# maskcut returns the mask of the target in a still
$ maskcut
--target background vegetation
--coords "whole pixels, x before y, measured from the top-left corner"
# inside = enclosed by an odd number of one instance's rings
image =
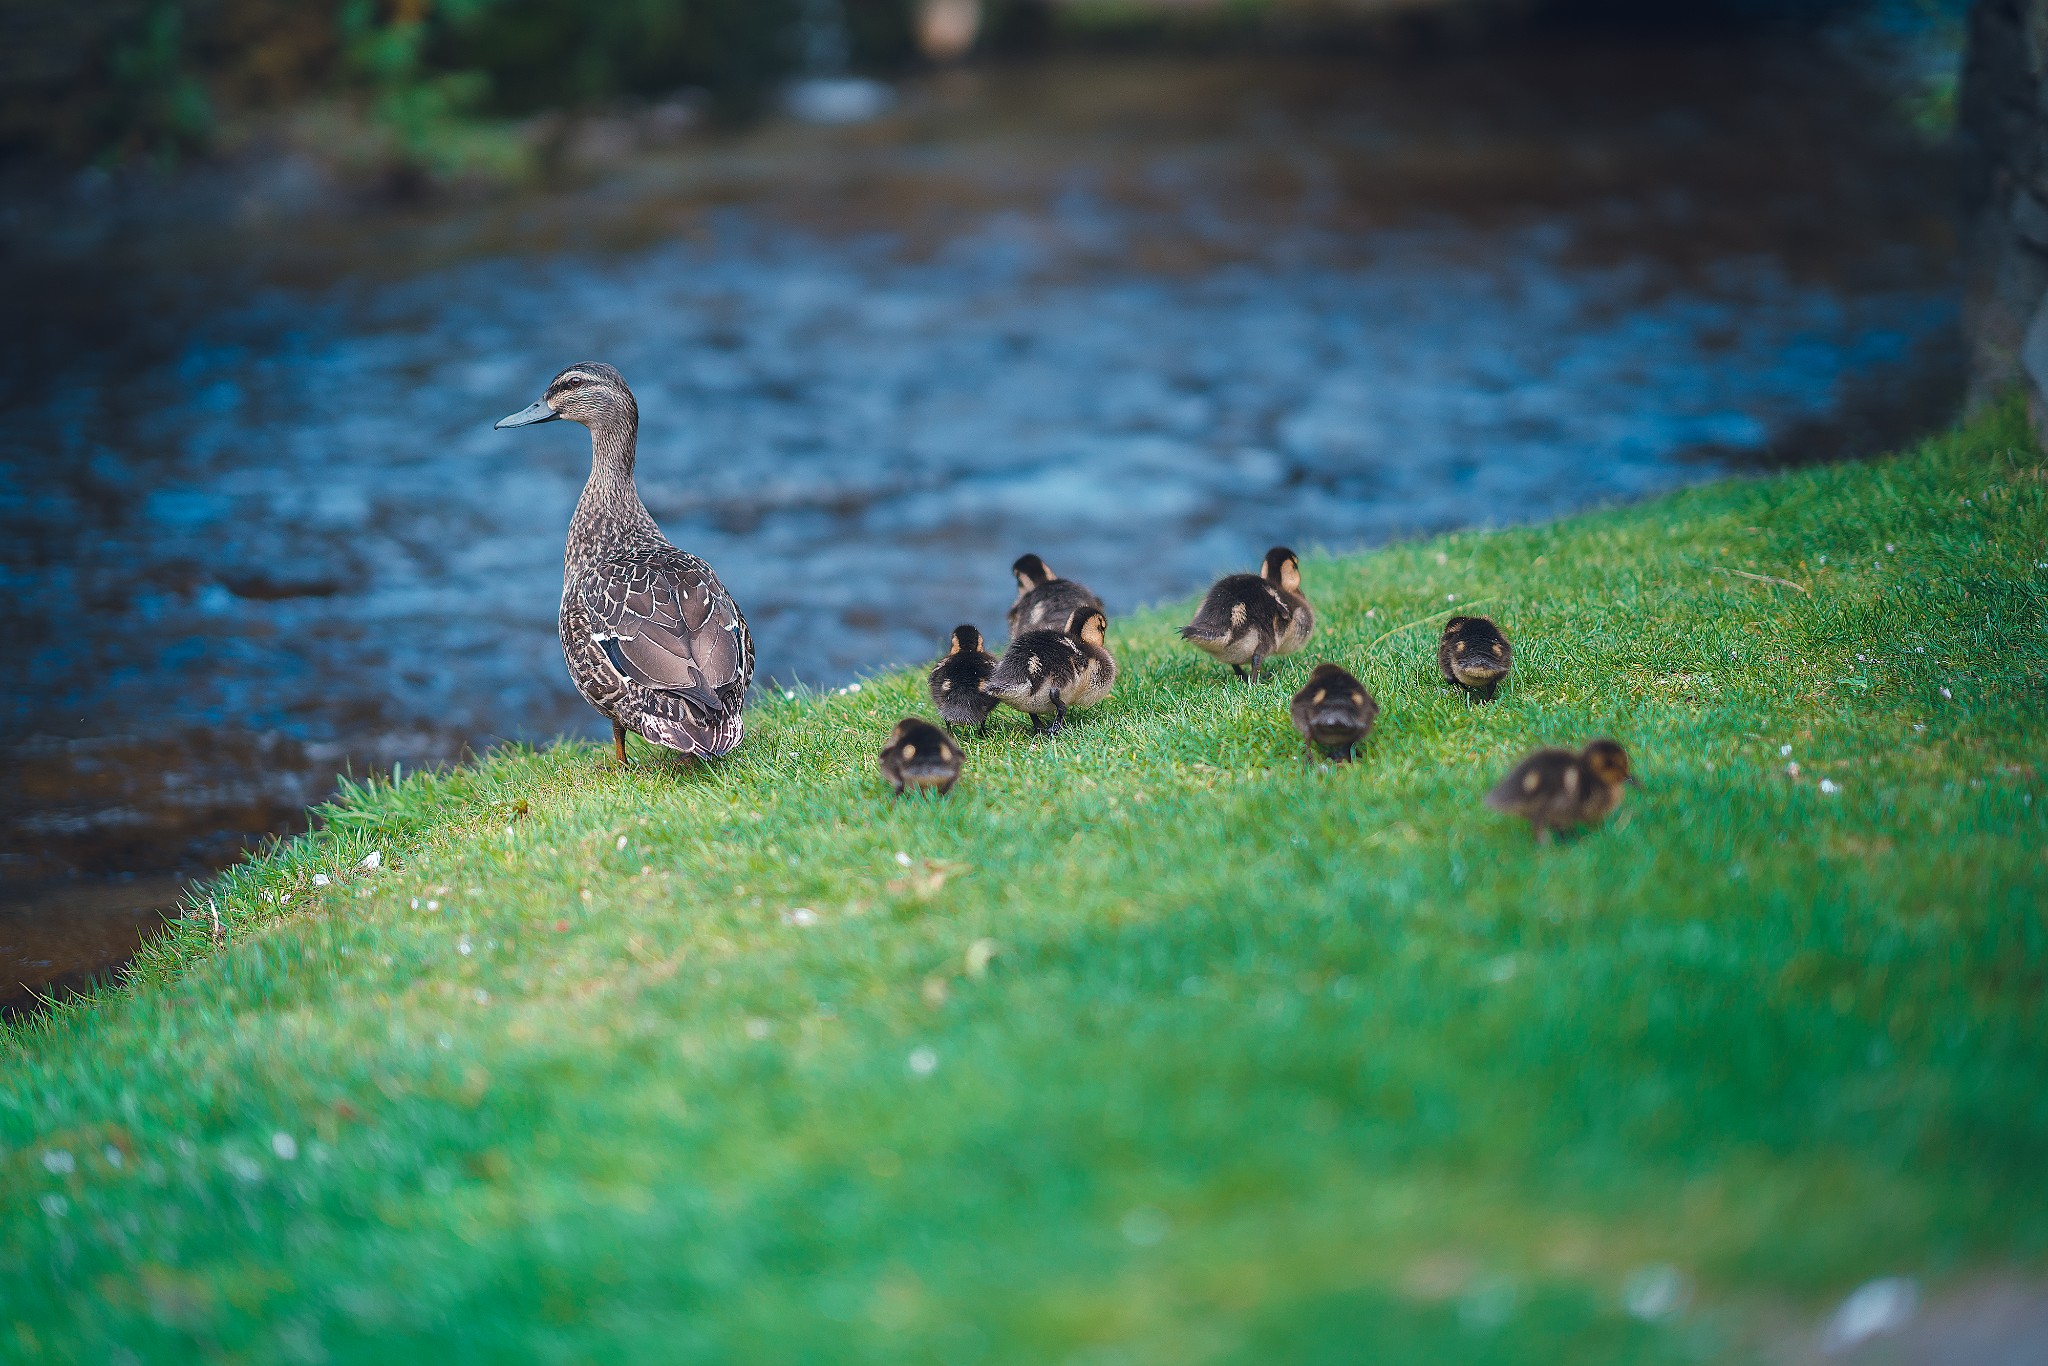
[[[925,705],[918,675],[894,672],[832,694],[768,699],[732,760],[685,771],[643,748],[631,773],[578,743],[348,791],[315,833],[232,870],[145,952],[131,983],[0,1036],[0,1350],[24,1360],[1246,1361],[1641,1362],[1740,1358],[1871,1274],[1909,1272],[1940,1289],[2048,1255],[2048,801],[2048,468],[2012,406],[1903,458],[1714,486],[1545,527],[1448,537],[1304,566],[1323,623],[1310,651],[1252,690],[1173,639],[1179,612],[1140,614],[1112,630],[1125,673],[1114,699],[1039,743],[1012,717],[968,745],[967,775],[950,799],[891,800],[872,765],[892,721]],[[1480,794],[1525,749],[1606,733],[1630,746],[1644,785],[1608,827],[1552,849],[1480,807]],[[1352,666],[1386,707],[1356,765],[1305,764],[1283,714],[1286,694],[1322,656]],[[1495,705],[1472,708],[1434,678],[1431,625],[1454,605],[1492,611],[1517,640],[1517,670]]]

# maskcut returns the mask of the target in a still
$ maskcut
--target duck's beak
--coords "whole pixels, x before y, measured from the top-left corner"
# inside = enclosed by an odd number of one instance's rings
[[[527,426],[558,419],[560,415],[543,399],[516,413],[503,418],[494,424],[494,430]]]

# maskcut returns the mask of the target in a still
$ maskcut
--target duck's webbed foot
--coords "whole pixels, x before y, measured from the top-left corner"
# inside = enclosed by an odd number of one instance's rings
[[[1063,701],[1055,694],[1053,699],[1055,710],[1055,718],[1046,731],[1047,736],[1056,735],[1063,729],[1067,713],[1067,709]]]

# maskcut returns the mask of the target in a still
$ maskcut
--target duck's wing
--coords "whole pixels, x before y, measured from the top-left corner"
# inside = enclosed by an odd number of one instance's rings
[[[594,638],[619,674],[651,689],[678,697],[708,722],[737,712],[753,666],[752,641],[741,612],[712,569],[699,559],[668,545],[626,548],[595,565],[578,580],[577,591],[591,623]]]

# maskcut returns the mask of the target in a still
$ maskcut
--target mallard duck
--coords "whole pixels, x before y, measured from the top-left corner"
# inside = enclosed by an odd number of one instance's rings
[[[751,637],[741,610],[707,563],[676,548],[664,537],[638,495],[634,479],[638,417],[635,399],[618,371],[601,363],[581,363],[562,370],[533,405],[496,423],[497,428],[522,427],[564,418],[586,425],[592,438],[592,469],[569,526],[558,631],[571,678],[582,695],[612,722],[617,761],[625,766],[627,731],[687,756],[723,756],[741,742],[743,710],[754,659]]]
[[[948,652],[930,672],[928,682],[930,695],[941,718],[950,727],[976,726],[985,734],[987,718],[998,703],[981,689],[997,668],[998,659],[986,651],[981,633],[972,624],[962,624],[951,633]]]
[[[1318,663],[1304,686],[1291,699],[1290,714],[1295,729],[1303,738],[1311,758],[1319,749],[1338,762],[1349,762],[1355,745],[1371,730],[1379,709],[1375,700],[1351,673],[1332,662]]]
[[[1065,630],[1036,630],[1023,633],[1011,642],[983,690],[990,696],[1030,715],[1034,733],[1043,725],[1046,735],[1057,734],[1063,727],[1068,710],[1092,706],[1110,694],[1118,669],[1104,642],[1107,620],[1100,610],[1085,607],[1076,610]],[[1049,713],[1055,718],[1047,725],[1042,719]]]
[[[1513,652],[1507,637],[1491,619],[1481,616],[1453,616],[1446,622],[1438,651],[1438,662],[1444,681],[1462,686],[1470,701],[1491,701],[1512,666]]]
[[[961,774],[963,756],[960,748],[943,730],[919,718],[907,717],[899,721],[879,755],[879,770],[899,796],[907,790],[935,789],[942,795],[948,793]]]
[[[1593,740],[1579,753],[1561,749],[1541,749],[1521,761],[1484,799],[1490,808],[1529,820],[1539,842],[1548,842],[1552,832],[1597,823],[1607,818],[1621,802],[1623,784],[1640,785],[1631,773],[1629,758],[1621,746],[1610,739]]]
[[[1018,586],[1017,598],[1006,615],[1012,639],[1030,630],[1061,630],[1078,608],[1089,608],[1106,614],[1103,604],[1096,594],[1077,581],[1058,577],[1037,554],[1027,553],[1016,560],[1011,569]]]
[[[1298,557],[1287,547],[1274,547],[1266,553],[1260,574],[1232,574],[1217,582],[1209,591],[1191,623],[1180,631],[1183,638],[1232,667],[1239,678],[1247,678],[1245,666],[1250,665],[1250,682],[1260,682],[1265,660],[1294,653],[1304,646],[1314,628],[1314,613],[1302,593]]]

